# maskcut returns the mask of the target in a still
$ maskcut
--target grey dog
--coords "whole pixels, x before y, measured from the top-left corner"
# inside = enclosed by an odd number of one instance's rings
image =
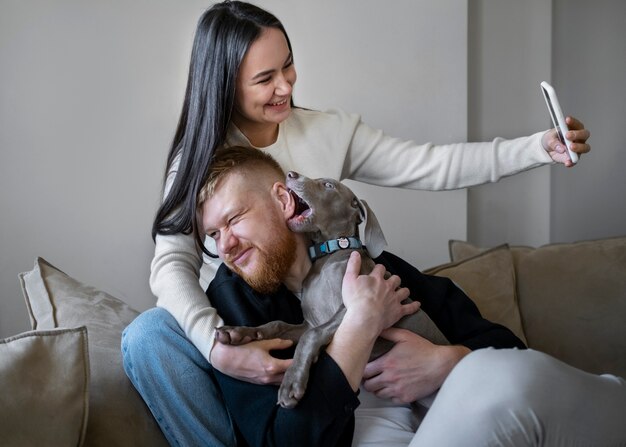
[[[293,408],[303,396],[306,389],[311,365],[316,361],[321,350],[329,344],[346,311],[342,301],[341,286],[348,259],[352,250],[359,250],[362,259],[361,274],[369,274],[375,265],[372,259],[380,254],[386,242],[378,221],[368,205],[357,197],[347,186],[333,179],[310,179],[292,171],[287,174],[286,184],[298,204],[295,215],[287,222],[293,232],[308,233],[313,244],[310,249],[310,255],[314,263],[303,284],[301,302],[305,323],[294,325],[276,321],[257,327],[225,326],[217,329],[216,338],[219,342],[236,345],[255,340],[278,338],[289,339],[297,343],[293,361],[286,372],[278,393],[278,403],[285,408]],[[422,310],[404,317],[393,326],[408,329],[439,345],[450,344],[428,316]],[[374,359],[388,351],[392,347],[392,343],[379,337],[369,359]]]

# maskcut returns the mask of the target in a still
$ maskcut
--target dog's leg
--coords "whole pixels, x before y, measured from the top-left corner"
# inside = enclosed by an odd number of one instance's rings
[[[216,329],[215,336],[216,340],[224,344],[237,345],[245,344],[257,340],[264,340],[277,338],[293,340],[296,344],[304,332],[309,329],[309,325],[305,322],[301,324],[297,325],[286,323],[282,321],[274,321],[257,327],[237,326],[224,326]]]
[[[341,322],[347,310],[342,305],[340,308],[330,320],[319,326],[308,329],[302,336],[296,348],[293,361],[291,365],[286,371],[278,393],[278,403],[285,408],[293,408],[304,395],[308,382],[310,369],[313,363],[317,361],[319,354],[324,347],[328,345]]]

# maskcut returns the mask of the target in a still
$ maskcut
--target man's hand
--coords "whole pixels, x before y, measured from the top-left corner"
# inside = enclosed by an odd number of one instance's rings
[[[427,396],[439,389],[450,372],[462,358],[470,352],[468,348],[461,346],[439,346],[408,330],[396,328],[389,328],[381,333],[381,337],[396,343],[389,352],[366,365],[363,384],[365,389],[375,394],[379,397],[391,399],[395,403],[408,403]]]
[[[385,268],[381,265],[375,265],[374,269],[367,275],[360,275],[362,261],[359,252],[353,251],[348,260],[342,284],[342,292],[343,302],[347,310],[344,319],[352,319],[365,327],[374,338],[383,330],[391,326],[404,316],[417,312],[421,304],[415,301],[405,304],[401,303],[409,296],[409,289],[400,286],[400,279],[396,274],[385,279]]]
[[[569,129],[565,137],[572,142],[572,151],[580,155],[590,152],[590,145],[586,143],[590,136],[590,132],[585,128],[583,123],[572,117],[568,116],[566,119],[566,123]],[[568,167],[574,166],[569,158],[565,145],[559,139],[555,128],[546,132],[542,138],[542,144],[544,148],[555,162],[561,163]]]
[[[239,346],[227,345],[217,342],[215,343],[210,355],[211,364],[221,372],[237,379],[257,384],[270,384],[279,385],[283,379],[285,370],[291,365],[292,359],[283,360],[270,356],[269,351],[289,348],[294,343],[290,340],[273,339],[252,342]]]

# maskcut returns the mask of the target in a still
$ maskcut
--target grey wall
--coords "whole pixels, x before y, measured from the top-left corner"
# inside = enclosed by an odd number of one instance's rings
[[[620,0],[603,0],[591,2],[583,0],[530,0],[522,2],[491,0],[472,0],[469,4],[469,139],[474,140],[489,139],[496,135],[512,137],[548,126],[549,120],[538,86],[541,80],[550,80],[557,90],[564,112],[580,118],[591,131],[592,154],[585,156],[574,169],[565,169],[561,166],[545,167],[504,180],[495,185],[484,185],[468,191],[468,239],[485,247],[507,242],[518,244],[539,245],[551,242],[567,242],[626,234],[626,176],[623,171],[624,140],[620,131],[626,126],[626,90],[623,85],[626,75],[626,3]]]
[[[626,174],[623,161],[626,153],[626,145],[623,133],[626,127],[626,3],[621,0],[600,0],[592,2],[581,0],[554,0],[553,65],[553,80],[562,93],[561,107],[580,115],[591,130],[593,154],[584,158],[572,176],[568,171],[553,169],[551,183],[552,199],[550,232],[552,240],[558,242],[626,234]]]
[[[469,118],[468,134],[470,141],[486,141],[498,136],[512,138],[533,133],[549,127],[550,121],[539,86],[540,81],[550,80],[551,52],[551,0],[508,1],[488,0],[472,0],[470,4],[469,27]],[[468,193],[468,239],[482,246],[491,246],[506,242],[516,244],[541,245],[549,242],[550,214],[550,167],[543,167],[501,180],[497,183],[471,188]]]
[[[288,31],[293,44],[299,77],[295,97],[298,104],[317,109],[339,108],[361,114],[365,122],[394,136],[425,142],[432,141],[439,143],[465,141],[467,129],[467,6],[457,0],[395,0],[391,9],[388,4],[377,0],[360,0],[356,9],[354,2],[339,2],[335,0],[303,1],[289,7],[280,0],[263,0],[262,4],[279,14]],[[447,242],[451,237],[466,239],[466,191],[432,193],[383,188],[348,182],[353,189],[373,207],[386,234],[390,250],[422,268],[444,262],[448,259]],[[324,32],[315,32],[321,26]]]
[[[153,245],[150,236],[151,221],[159,200],[164,162],[182,100],[193,27],[204,6],[204,2],[189,2],[181,9],[179,2],[110,0],[99,2],[85,2],[78,0],[32,0],[26,1],[0,0],[0,200],[2,212],[0,235],[0,335],[9,335],[28,328],[28,320],[16,274],[31,269],[35,256],[41,256],[79,279],[116,295],[141,310],[155,302],[146,284]]]

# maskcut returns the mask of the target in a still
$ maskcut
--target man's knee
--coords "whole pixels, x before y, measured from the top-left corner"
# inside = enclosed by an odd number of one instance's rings
[[[511,349],[507,350],[483,349],[474,352],[464,358],[451,373],[442,390],[446,390],[452,395],[463,395],[469,398],[478,411],[485,411],[489,413],[498,412],[504,409],[533,406],[534,400],[543,400],[549,391],[549,382],[542,380],[549,375],[551,358],[544,354],[536,351]]]
[[[555,445],[555,439],[567,439],[572,427],[578,426],[581,415],[588,421],[590,416],[598,418],[589,426],[588,439],[594,439],[596,432],[600,438],[608,433],[618,433],[622,426],[611,416],[618,414],[623,404],[619,403],[619,384],[603,378],[580,371],[546,354],[531,350],[505,350],[483,349],[469,354],[455,367],[444,384],[415,438],[426,446],[438,439],[440,445],[529,445],[529,440],[543,440],[540,445]],[[595,407],[588,416],[585,407],[599,401],[606,403]],[[444,419],[457,431],[447,433],[442,427]],[[610,400],[608,393],[616,394],[618,403],[605,404]],[[584,445],[598,445],[594,440]],[[446,435],[449,442],[440,442]],[[599,398],[602,392],[607,393],[603,398]]]

